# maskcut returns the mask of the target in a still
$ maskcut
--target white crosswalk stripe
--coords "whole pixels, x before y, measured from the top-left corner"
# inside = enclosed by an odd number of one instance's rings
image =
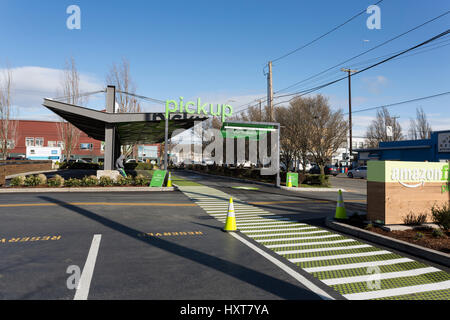
[[[354,246],[334,247],[328,247],[311,249],[295,250],[278,251],[275,253],[282,255],[291,254],[306,253],[319,252],[337,250],[353,249],[366,248],[371,247],[371,245],[354,245]]]
[[[391,271],[377,274],[377,279],[384,280],[406,277],[422,276],[430,273],[443,271],[437,268],[429,266],[422,266],[415,269],[403,270],[395,265],[416,262],[411,259],[394,255],[390,251],[380,249],[351,238],[323,229],[293,220],[249,204],[233,196],[234,207],[236,212],[236,223],[239,230],[246,235],[267,248],[273,250],[277,255],[282,256],[293,263],[319,262],[322,266],[312,267],[304,267],[303,270],[311,274],[326,272],[331,272],[327,276],[336,276],[332,278],[320,279],[323,283],[329,286],[336,286],[367,281],[372,274],[361,275],[360,270],[351,277],[352,269],[374,267],[393,266]],[[204,186],[200,187],[179,187],[182,191],[211,216],[224,223],[228,214],[229,195],[210,187]],[[437,290],[450,290],[450,280],[440,282],[409,286],[405,283],[403,287],[359,292],[338,291],[346,298],[350,300],[361,300],[379,298],[387,298],[414,293],[418,293]],[[338,276],[344,274],[344,270],[349,270],[346,276]],[[376,261],[356,262],[376,259]],[[349,263],[340,259],[348,259]],[[354,253],[341,253],[350,251]]]

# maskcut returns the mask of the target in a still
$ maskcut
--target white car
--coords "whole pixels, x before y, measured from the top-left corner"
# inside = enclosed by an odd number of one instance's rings
[[[362,166],[348,171],[347,176],[350,178],[361,178],[366,179],[367,177],[367,166]]]

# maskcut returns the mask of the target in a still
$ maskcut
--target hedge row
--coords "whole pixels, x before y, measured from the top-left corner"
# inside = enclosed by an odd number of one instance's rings
[[[103,163],[92,163],[72,162],[70,163],[66,162],[62,162],[59,167],[60,169],[64,169],[87,170],[101,170],[103,167]],[[126,163],[124,164],[125,170],[147,170],[158,169],[158,166],[154,165],[150,163]]]
[[[152,177],[146,177],[142,175],[138,175],[134,177],[128,174],[127,178],[120,176],[115,180],[105,176],[98,178],[95,176],[86,176],[80,179],[74,178],[64,179],[59,175],[55,175],[54,177],[47,179],[45,175],[39,174],[40,175],[20,176],[12,178],[10,184],[14,187],[34,187],[38,186],[59,187],[87,187],[100,186],[104,187],[113,186],[149,186]]]
[[[206,166],[200,165],[187,165],[186,168],[191,170],[213,174],[224,176],[253,180],[258,181],[271,183],[275,183],[276,179],[276,175],[260,175],[260,169],[248,168],[232,168],[215,165],[210,165]],[[328,183],[329,176],[317,174],[308,174],[298,173],[298,181],[299,185],[304,184],[322,186],[329,186],[329,181]],[[286,182],[286,171],[280,171],[280,179],[282,182]]]

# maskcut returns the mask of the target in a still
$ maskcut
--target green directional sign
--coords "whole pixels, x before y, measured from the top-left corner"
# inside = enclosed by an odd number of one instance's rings
[[[276,131],[276,128],[272,125],[258,124],[248,123],[244,123],[236,122],[238,123],[228,122],[224,122],[221,130],[223,138],[239,138],[237,139],[247,138],[250,140],[258,140],[264,137],[268,133],[266,132]]]
[[[288,185],[289,177],[291,177],[292,188],[293,187],[298,187],[298,173],[296,173],[288,172],[286,176],[286,185]]]
[[[162,187],[164,182],[167,171],[165,170],[156,170],[153,174],[152,179],[150,185],[150,187]]]

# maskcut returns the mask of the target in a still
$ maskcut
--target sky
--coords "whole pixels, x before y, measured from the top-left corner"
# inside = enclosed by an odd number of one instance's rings
[[[172,1],[137,0],[122,1],[116,0],[77,1],[73,0],[0,0],[0,69],[9,67],[13,70],[14,98],[18,118],[25,119],[54,120],[55,116],[42,106],[42,98],[59,96],[61,82],[61,72],[67,59],[74,57],[81,76],[81,92],[100,90],[106,86],[105,77],[113,63],[119,63],[124,58],[130,62],[132,76],[137,88],[135,93],[160,100],[201,97],[204,102],[232,104],[235,112],[245,108],[244,104],[266,96],[267,85],[264,68],[269,60],[274,60],[316,38],[374,4],[375,0],[320,1],[210,0]],[[383,0],[379,5],[381,12],[381,29],[369,29],[365,23],[372,14],[365,13],[332,33],[309,46],[273,63],[273,87],[275,92],[333,66],[450,10],[450,2],[446,0],[421,1],[417,0]],[[423,52],[386,63],[352,77],[352,111],[403,101],[450,91],[450,40],[448,36],[438,40]],[[323,77],[279,93],[290,93],[317,86],[345,74],[339,71],[341,67],[359,68],[361,62],[403,50],[420,43],[448,29],[450,24],[450,13],[363,56],[335,68]],[[450,94],[441,97],[393,107],[388,110],[398,118],[405,134],[418,106],[424,109],[434,130],[450,129]],[[346,80],[314,92],[327,96],[331,107],[348,113],[348,89]],[[362,136],[377,112],[373,110],[353,113],[353,136]],[[81,11],[81,29],[68,30],[66,22],[70,15],[65,10],[71,5],[78,5]],[[89,108],[104,108],[104,96],[100,94],[90,98]],[[143,103],[146,111],[161,111],[165,106]],[[285,99],[275,99],[276,103]]]

